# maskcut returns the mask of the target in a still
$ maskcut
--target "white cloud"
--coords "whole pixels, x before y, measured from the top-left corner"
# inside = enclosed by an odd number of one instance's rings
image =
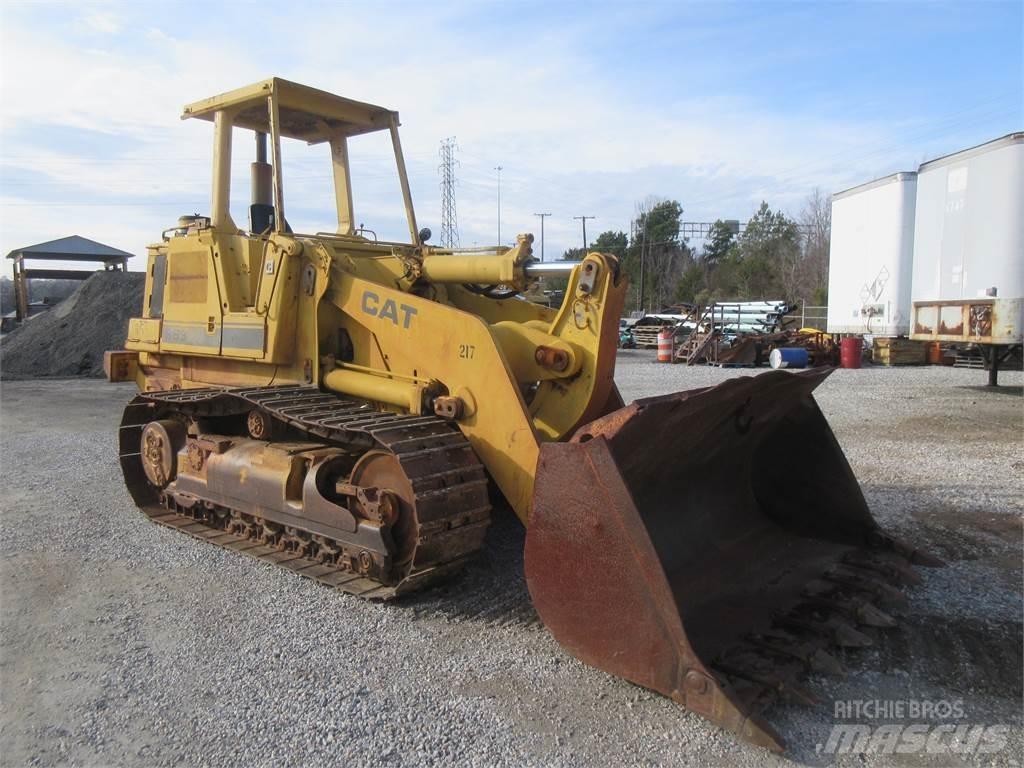
[[[82,15],[81,21],[87,28],[93,31],[109,35],[118,33],[122,29],[123,23],[122,19],[118,15],[108,11],[91,10]]]
[[[633,84],[618,77],[609,51],[590,45],[597,21],[498,39],[465,31],[462,6],[315,7],[307,12],[273,6],[225,6],[193,24],[188,13],[141,5],[90,8],[65,25],[39,23],[31,14],[8,14],[2,29],[1,190],[6,201],[0,213],[0,252],[74,231],[137,252],[197,200],[208,198],[211,133],[209,124],[178,120],[182,104],[274,74],[401,110],[403,138],[421,224],[439,229],[437,150],[439,139],[454,134],[461,145],[458,202],[463,244],[490,242],[496,230],[494,165],[503,164],[502,239],[536,226],[535,210],[552,211],[546,227],[548,256],[579,242],[577,214],[597,215],[593,235],[607,228],[628,230],[634,202],[651,194],[680,198],[689,218],[747,217],[762,199],[793,211],[813,185],[831,191],[916,162],[922,146],[910,153],[898,137],[908,126],[820,115],[812,109],[772,112],[718,89],[703,96],[697,86],[715,74],[680,68],[678,90],[656,105],[636,95]],[[402,233],[395,188],[381,181],[391,170],[385,147],[352,142],[357,169],[357,218],[371,226],[380,221]],[[332,200],[324,193],[329,167],[304,160],[284,168],[290,204],[330,213]],[[39,147],[24,127],[36,125],[106,135],[124,147],[92,154],[74,143]],[[42,202],[77,202],[128,202],[132,205],[47,208]],[[39,175],[34,183],[15,184],[11,177],[28,172]],[[236,175],[244,179],[247,157],[236,157]]]

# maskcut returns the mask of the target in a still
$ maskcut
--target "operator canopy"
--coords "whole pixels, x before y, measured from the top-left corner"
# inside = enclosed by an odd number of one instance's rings
[[[213,121],[216,113],[221,110],[234,112],[232,123],[236,126],[267,134],[272,133],[266,98],[272,93],[276,96],[280,118],[279,131],[281,136],[317,144],[336,138],[354,136],[382,130],[399,125],[398,112],[381,107],[345,98],[317,89],[275,77],[241,88],[185,105],[181,119],[196,118]]]
[[[210,221],[215,229],[235,230],[236,226],[230,215],[231,159],[231,135],[234,127],[255,131],[257,142],[256,162],[252,166],[252,203],[250,207],[250,232],[291,232],[285,214],[280,141],[282,137],[303,141],[311,145],[326,143],[330,145],[338,222],[337,234],[348,237],[355,234],[351,180],[347,142],[350,137],[381,131],[390,132],[411,243],[419,246],[430,236],[425,228],[422,232],[417,227],[410,188],[398,133],[399,117],[396,111],[342,97],[314,88],[275,77],[186,105],[181,118],[200,118],[214,123],[214,179]],[[270,141],[269,164],[267,149],[268,137]]]

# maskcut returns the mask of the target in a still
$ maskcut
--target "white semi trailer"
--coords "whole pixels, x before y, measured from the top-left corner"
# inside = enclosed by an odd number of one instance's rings
[[[924,163],[918,168],[913,249],[911,338],[919,340],[979,344],[985,352],[989,369],[989,384],[996,385],[1000,363],[1024,341],[1024,133],[1014,133],[990,142]]]
[[[827,329],[830,333],[905,336],[910,332],[911,307],[911,277],[913,261],[914,229],[917,177],[916,172],[900,172],[833,194],[832,201]]]

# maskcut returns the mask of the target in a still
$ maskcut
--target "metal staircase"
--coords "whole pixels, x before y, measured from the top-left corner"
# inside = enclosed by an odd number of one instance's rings
[[[676,362],[683,362],[688,366],[693,365],[708,357],[708,351],[712,350],[712,356],[717,358],[717,342],[721,337],[721,331],[714,321],[715,305],[710,305],[702,310],[698,307],[693,308],[686,319],[696,321],[696,327],[686,338],[678,350],[676,356]]]

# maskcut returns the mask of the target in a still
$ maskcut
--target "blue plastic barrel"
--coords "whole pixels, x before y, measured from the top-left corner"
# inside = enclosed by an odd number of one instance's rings
[[[809,358],[808,351],[803,348],[793,347],[795,348],[777,348],[771,351],[769,358],[770,367],[774,369],[787,368],[806,368],[808,364]]]

